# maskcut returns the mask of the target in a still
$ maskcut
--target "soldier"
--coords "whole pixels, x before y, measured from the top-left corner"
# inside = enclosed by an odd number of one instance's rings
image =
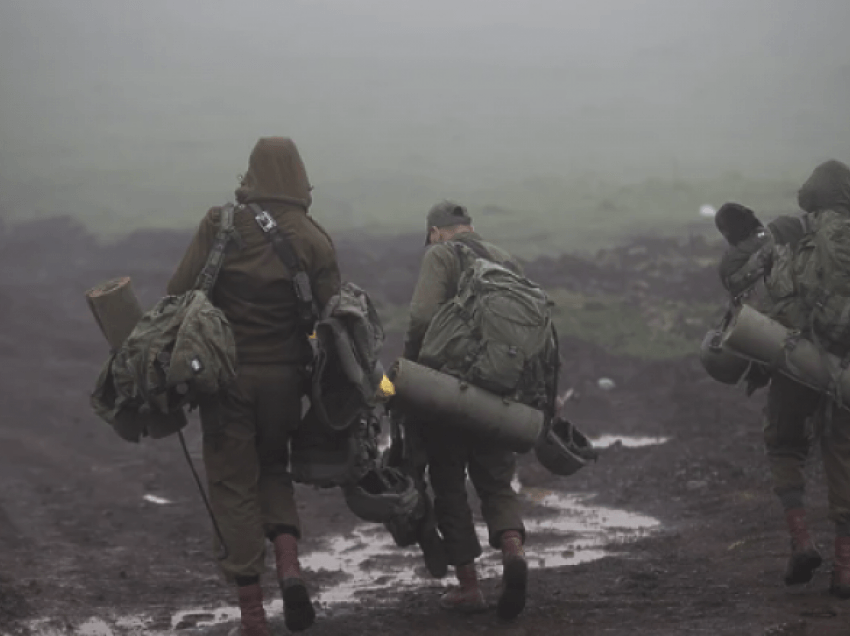
[[[783,577],[787,586],[809,582],[822,561],[807,527],[804,501],[805,487],[804,468],[812,443],[819,438],[828,488],[829,515],[835,526],[834,559],[830,590],[833,595],[850,599],[850,411],[833,407],[829,398],[778,372],[768,374],[770,385],[764,415],[764,439],[775,491],[784,509],[791,540],[791,554]],[[798,193],[799,206],[813,217],[827,210],[850,216],[850,168],[838,161],[828,161],[817,167]],[[785,216],[769,224],[768,228],[776,245],[795,245],[809,230],[805,217]],[[733,245],[721,265],[721,276],[729,289],[730,277],[735,274],[734,253],[749,238],[742,235],[745,223],[737,225],[742,232],[735,235],[730,219],[743,216],[725,213],[716,220],[720,229]],[[850,351],[830,346],[821,339],[827,350],[846,360]],[[836,241],[847,240],[837,235],[824,240]],[[738,263],[745,263],[747,259],[738,259]]]
[[[240,367],[235,385],[217,401],[199,405],[203,432],[203,454],[211,503],[228,554],[219,562],[226,578],[237,586],[242,636],[265,636],[269,633],[262,601],[260,577],[264,569],[265,539],[273,543],[277,574],[283,598],[286,627],[295,632],[311,626],[316,615],[300,571],[296,544],[301,532],[288,465],[288,440],[301,421],[301,407],[311,349],[303,323],[299,319],[299,300],[293,285],[293,273],[282,262],[254,215],[257,209],[268,213],[288,240],[301,266],[309,276],[313,297],[320,310],[340,288],[340,278],[334,247],[326,231],[308,215],[312,189],[297,148],[290,138],[260,138],[250,155],[249,166],[236,193],[234,220],[237,240],[231,242],[211,298],[232,324]],[[191,289],[204,264],[217,230],[222,208],[209,209],[168,286],[169,294],[179,294]]]
[[[483,611],[488,608],[479,585],[475,562],[482,552],[467,499],[466,482],[467,471],[481,501],[481,510],[488,527],[490,545],[503,551],[502,589],[498,604],[498,614],[505,619],[515,618],[525,607],[527,567],[523,549],[525,530],[520,514],[518,497],[511,485],[516,466],[515,454],[454,430],[440,428],[439,422],[418,422],[428,458],[430,482],[435,496],[435,511],[439,528],[442,534],[448,563],[454,565],[459,585],[442,596],[439,603],[443,609],[467,612]],[[441,305],[455,296],[463,267],[455,245],[459,242],[478,254],[517,270],[519,265],[507,252],[483,240],[474,230],[467,209],[455,203],[445,201],[434,206],[427,215],[426,244],[430,246],[425,253],[411,304],[404,354],[405,359],[417,361],[428,325]]]

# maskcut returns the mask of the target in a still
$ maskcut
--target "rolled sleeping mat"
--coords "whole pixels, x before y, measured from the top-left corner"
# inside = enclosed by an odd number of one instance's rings
[[[133,291],[129,277],[122,277],[102,283],[86,292],[86,300],[93,315],[112,351],[118,350],[133,330],[143,314],[141,307]]]
[[[841,367],[841,359],[822,350],[811,341],[801,337],[792,338],[791,330],[747,305],[743,305],[728,327],[722,339],[723,346],[733,352],[754,361],[773,366],[780,372],[803,384],[823,393],[831,393],[835,382],[845,408],[850,407],[850,373]]]
[[[543,428],[545,418],[543,412],[523,404],[510,401],[451,376],[405,359],[401,359],[396,362],[390,376],[397,394],[395,398],[402,407],[443,426],[456,427],[514,452],[523,453],[533,448]]]

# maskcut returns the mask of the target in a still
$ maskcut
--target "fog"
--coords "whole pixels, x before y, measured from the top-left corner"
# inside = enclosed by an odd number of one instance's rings
[[[850,161],[850,39],[850,3],[845,0],[516,0],[355,0],[256,0],[237,3],[218,0],[3,0],[0,4],[0,211],[17,220],[69,212],[105,234],[151,225],[192,226],[205,209],[229,197],[258,135],[290,135],[298,142],[316,188],[315,211],[331,228],[418,226],[423,207],[444,196],[460,197],[474,206],[546,208],[537,223],[611,187],[653,179],[687,181],[729,178],[799,183],[819,160],[834,157]]]

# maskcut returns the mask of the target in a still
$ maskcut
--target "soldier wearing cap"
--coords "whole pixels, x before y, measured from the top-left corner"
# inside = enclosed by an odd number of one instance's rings
[[[467,499],[466,477],[467,472],[481,501],[481,511],[488,528],[490,546],[502,550],[504,571],[498,609],[500,617],[510,619],[518,615],[525,606],[527,567],[523,547],[525,535],[517,494],[510,485],[517,469],[513,452],[491,446],[487,442],[441,426],[439,422],[416,421],[425,444],[430,482],[435,496],[435,511],[449,564],[454,565],[459,585],[442,596],[439,604],[445,609],[467,612],[483,611],[488,607],[478,583],[475,561],[483,552],[474,528],[472,512]],[[520,266],[511,255],[498,247],[485,241],[474,231],[471,218],[465,207],[450,201],[444,201],[432,207],[427,216],[425,253],[411,304],[404,354],[405,359],[416,361],[429,325],[440,306],[455,296],[463,268],[456,244],[464,244],[477,254],[517,271]]]

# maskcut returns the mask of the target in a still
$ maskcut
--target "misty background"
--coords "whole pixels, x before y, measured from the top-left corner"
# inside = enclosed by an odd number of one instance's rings
[[[332,231],[408,232],[422,230],[424,211],[440,198],[455,197],[470,206],[478,229],[522,253],[594,248],[632,233],[672,233],[712,226],[697,214],[700,205],[738,199],[768,216],[795,209],[795,191],[817,163],[830,157],[850,161],[850,3],[846,0],[255,0],[237,3],[220,0],[1,0],[0,5],[0,215],[12,221],[70,214],[101,235],[114,236],[141,227],[193,228],[205,210],[230,198],[257,136],[286,135],[296,139],[315,187],[313,214]]]

